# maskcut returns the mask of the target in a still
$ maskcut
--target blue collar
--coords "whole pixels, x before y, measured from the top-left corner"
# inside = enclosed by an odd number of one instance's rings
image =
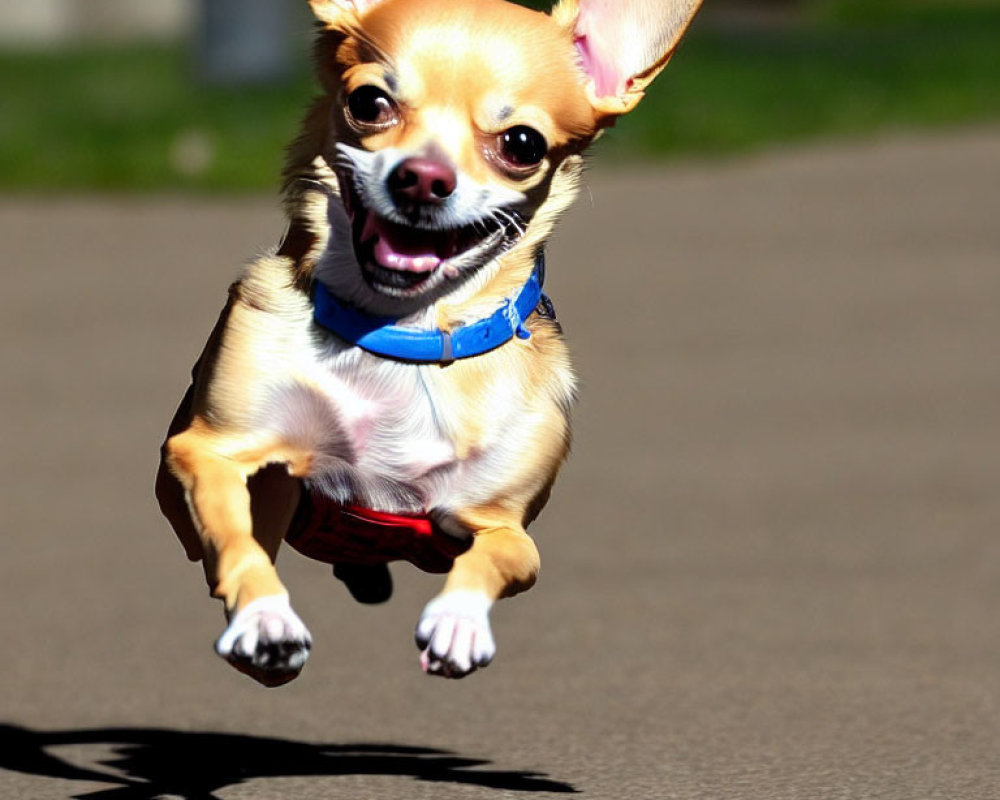
[[[395,325],[395,319],[370,315],[336,299],[321,282],[316,281],[313,288],[314,318],[317,323],[351,344],[378,355],[399,360],[421,363],[445,363],[482,354],[498,347],[514,337],[525,339],[531,336],[524,323],[541,301],[545,267],[544,254],[539,251],[532,274],[515,299],[506,299],[501,307],[491,315],[474,323],[458,327],[449,332],[438,330],[419,330]]]

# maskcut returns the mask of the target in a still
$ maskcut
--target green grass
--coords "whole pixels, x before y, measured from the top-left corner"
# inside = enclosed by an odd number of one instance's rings
[[[4,85],[4,112],[0,117],[0,186],[22,188],[116,189],[189,188],[216,190],[254,190],[273,187],[280,171],[283,147],[295,133],[305,105],[313,92],[311,79],[305,73],[288,86],[244,89],[222,89],[203,86],[193,79],[187,57],[183,49],[139,48],[45,54],[13,53],[0,54],[0,85]],[[184,169],[176,153],[186,139],[203,151],[204,169]]]
[[[806,24],[772,31],[725,31],[702,20],[637,111],[606,136],[605,157],[678,157],[690,154],[732,154],[781,143],[1000,120],[1000,8],[985,4],[964,6],[839,0],[821,5]],[[285,86],[224,89],[205,87],[193,79],[186,52],[179,48],[134,48],[51,53],[0,53],[0,85],[4,86],[0,131],[0,190],[124,190],[275,191],[284,145],[294,134],[314,87],[305,69]]]

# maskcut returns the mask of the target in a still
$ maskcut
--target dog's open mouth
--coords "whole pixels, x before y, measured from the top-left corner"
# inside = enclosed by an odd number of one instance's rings
[[[507,226],[491,217],[466,226],[436,228],[406,224],[388,219],[366,208],[353,188],[344,193],[345,206],[352,221],[353,246],[365,280],[374,290],[393,295],[416,295],[447,278],[457,277],[456,263],[464,256],[480,249],[485,254],[501,241]]]
[[[445,262],[470,250],[485,239],[483,227],[436,230],[414,227],[393,222],[365,209],[360,225],[355,224],[355,249],[369,283],[396,289],[415,289],[430,279]]]

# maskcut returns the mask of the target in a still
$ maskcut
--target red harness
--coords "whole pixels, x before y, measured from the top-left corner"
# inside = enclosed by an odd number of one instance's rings
[[[426,572],[441,573],[449,571],[455,558],[471,546],[471,538],[463,541],[442,532],[427,515],[399,515],[368,509],[351,504],[343,506],[319,493],[305,492],[285,540],[303,555],[326,563],[381,564],[399,560],[409,561]]]

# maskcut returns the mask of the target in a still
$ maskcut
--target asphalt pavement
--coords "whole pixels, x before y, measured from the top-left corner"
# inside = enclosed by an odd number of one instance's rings
[[[225,665],[211,650],[223,616],[156,509],[152,489],[160,438],[240,263],[275,243],[283,228],[276,200],[173,197],[0,197],[0,331],[3,547],[0,562],[0,797],[10,800],[150,800],[524,798],[576,793],[600,800],[996,800],[1000,788],[1000,129],[772,152],[740,160],[595,171],[549,250],[549,288],[582,376],[574,452],[533,532],[543,555],[540,584],[493,613],[499,652],[493,665],[461,682],[423,676],[411,629],[440,579],[398,565],[394,600],[377,609],[357,606],[323,565],[284,551],[278,565],[315,640],[312,658],[297,682],[267,691]]]

